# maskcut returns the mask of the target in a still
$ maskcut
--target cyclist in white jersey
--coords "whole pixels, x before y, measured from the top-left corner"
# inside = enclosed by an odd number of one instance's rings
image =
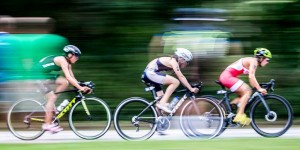
[[[192,88],[185,77],[180,70],[180,68],[185,68],[187,65],[192,59],[192,54],[189,50],[182,48],[177,48],[174,55],[171,57],[163,57],[157,58],[151,61],[147,66],[142,75],[142,80],[147,83],[151,83],[154,84],[157,92],[157,97],[162,97],[159,102],[156,103],[156,107],[157,107],[168,113],[171,113],[171,109],[168,106],[168,100],[171,95],[179,85],[181,83],[180,82],[192,92],[196,93],[200,90],[197,88]],[[173,70],[176,75],[178,79],[172,76],[161,73],[161,71],[171,71]],[[167,90],[166,88],[165,94],[162,90],[161,85],[168,85]]]

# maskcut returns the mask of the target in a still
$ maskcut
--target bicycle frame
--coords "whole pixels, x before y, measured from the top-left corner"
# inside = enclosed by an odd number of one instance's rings
[[[172,112],[167,116],[173,116],[173,115],[179,108],[188,97],[190,97],[192,101],[193,100],[195,99],[195,95],[196,94],[192,93],[186,89],[181,90],[175,92],[178,92],[176,93],[182,92],[186,92],[177,103],[172,110]],[[154,97],[154,101],[150,102],[149,106],[146,107],[138,116],[139,116],[147,109],[152,106],[158,101],[161,99],[156,95],[156,90],[154,86],[147,84],[145,85],[149,86],[145,88],[145,91],[150,91],[153,97]],[[202,82],[198,83],[191,86],[196,87],[200,90],[201,90],[202,86]]]
[[[71,109],[74,103],[75,105],[76,99],[77,98],[73,98],[68,104],[56,117],[58,119],[60,119],[63,115],[64,117],[64,114],[70,110],[70,107]],[[85,106],[84,108],[86,108]]]
[[[222,94],[224,95],[222,99],[219,103],[219,104],[224,103],[226,108],[226,113],[228,114],[232,113],[232,108],[231,110],[230,103],[229,94],[234,93],[228,90],[225,90],[225,87],[223,85],[216,81],[222,88],[222,90],[217,91],[217,94]],[[248,108],[254,100],[256,100],[258,96],[260,102],[262,102],[264,107],[265,107],[267,113],[271,113],[269,112],[271,111],[265,100],[263,95],[255,89],[253,89],[254,92],[248,100],[247,105],[246,103],[246,108]],[[259,84],[264,87],[268,90],[274,91],[273,87],[274,85],[274,81],[276,80],[270,79],[272,80],[268,83],[265,83]]]
[[[55,117],[53,121],[54,122],[59,119],[63,117],[73,106],[77,101],[82,101],[82,104],[84,109],[88,116],[90,116],[90,113],[87,107],[85,102],[84,101],[84,97],[80,91],[79,91],[77,96],[72,99],[63,110],[58,113]],[[45,122],[45,120],[43,119],[32,118],[31,116],[30,120],[32,121]],[[73,92],[76,90],[69,90],[67,91],[63,91],[55,93],[56,94],[69,92]],[[43,105],[46,103],[42,104]]]

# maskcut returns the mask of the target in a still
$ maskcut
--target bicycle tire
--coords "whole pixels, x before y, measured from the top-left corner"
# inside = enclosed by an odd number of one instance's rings
[[[264,98],[269,107],[271,112],[273,112],[271,114],[267,116],[266,113],[265,107],[263,105],[261,100],[257,97],[253,102],[250,108],[250,118],[252,119],[251,124],[252,128],[259,134],[262,136],[267,137],[278,137],[282,135],[291,127],[293,119],[293,111],[291,106],[289,102],[284,98],[278,95],[273,94],[269,94],[265,96],[264,97]]]
[[[188,137],[192,139],[211,139],[217,136],[222,130],[224,122],[224,116],[223,111],[220,105],[217,104],[217,103],[210,99],[204,98],[197,98],[194,100],[190,101],[184,105],[180,115],[180,126],[184,134]]]
[[[114,126],[116,131],[120,136],[121,137],[126,140],[145,140],[151,137],[155,132],[157,127],[156,120],[158,115],[154,107],[149,105],[151,104],[146,100],[142,98],[138,97],[132,97],[122,101],[117,107],[114,114]],[[136,116],[141,115],[138,117]],[[136,127],[138,126],[139,128]]]
[[[69,115],[69,125],[73,132],[78,136],[84,139],[91,140],[96,139],[102,136],[109,130],[111,123],[111,115],[109,106],[101,99],[96,97],[89,97],[75,103],[75,104],[71,109]],[[87,107],[87,109],[90,114],[88,115],[85,109],[84,108],[83,103],[85,103]]]
[[[224,114],[224,122],[223,127],[219,133],[216,137],[222,134],[228,127],[229,123],[228,124],[228,119],[226,119],[227,116],[229,112],[228,111],[226,108],[225,104],[224,103],[220,103],[222,102],[218,99],[218,97],[211,95],[201,95],[200,98],[206,98],[212,100],[217,103],[217,104],[221,106],[223,114]]]
[[[25,99],[15,102],[10,108],[7,115],[7,125],[10,132],[16,137],[23,140],[33,140],[38,138],[45,132],[42,128],[42,124],[44,123],[45,111],[45,107],[39,101],[31,99]]]

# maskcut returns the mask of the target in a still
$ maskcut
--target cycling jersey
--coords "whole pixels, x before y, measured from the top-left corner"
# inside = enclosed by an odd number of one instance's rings
[[[36,81],[36,82],[38,86],[39,90],[45,94],[49,93],[49,92],[54,90],[52,86],[50,85],[55,84],[55,80],[59,75],[60,74],[56,71],[60,71],[62,70],[60,66],[57,66],[54,62],[54,58],[58,56],[51,55],[41,59],[35,67],[36,74],[38,79],[41,79]]]
[[[244,59],[240,59],[237,63],[231,65],[226,68],[227,69],[231,72],[232,75],[236,77],[240,75],[241,74],[249,74],[249,70],[243,66],[242,60]]]
[[[156,62],[151,66],[147,66],[142,75],[142,80],[146,82],[147,83],[152,83],[155,87],[157,91],[163,90],[161,88],[161,86],[165,80],[166,74],[161,73],[161,71],[166,71],[173,70],[173,69],[162,64],[159,60],[159,57]]]
[[[39,61],[39,66],[42,72],[47,73],[54,71],[60,71],[61,69],[61,67],[56,65],[54,61],[54,58],[58,56],[51,55],[46,57],[45,57]]]
[[[233,92],[237,90],[244,82],[236,77],[242,74],[249,74],[249,70],[248,69],[244,67],[242,63],[243,59],[240,59],[238,62],[229,66],[224,70],[220,76],[219,80],[224,86],[228,88]]]

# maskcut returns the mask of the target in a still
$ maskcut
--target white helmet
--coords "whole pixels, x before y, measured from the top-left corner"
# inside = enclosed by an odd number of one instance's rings
[[[193,57],[191,52],[188,50],[184,48],[176,48],[175,54],[179,57],[182,57],[185,61],[189,62],[192,61]]]

